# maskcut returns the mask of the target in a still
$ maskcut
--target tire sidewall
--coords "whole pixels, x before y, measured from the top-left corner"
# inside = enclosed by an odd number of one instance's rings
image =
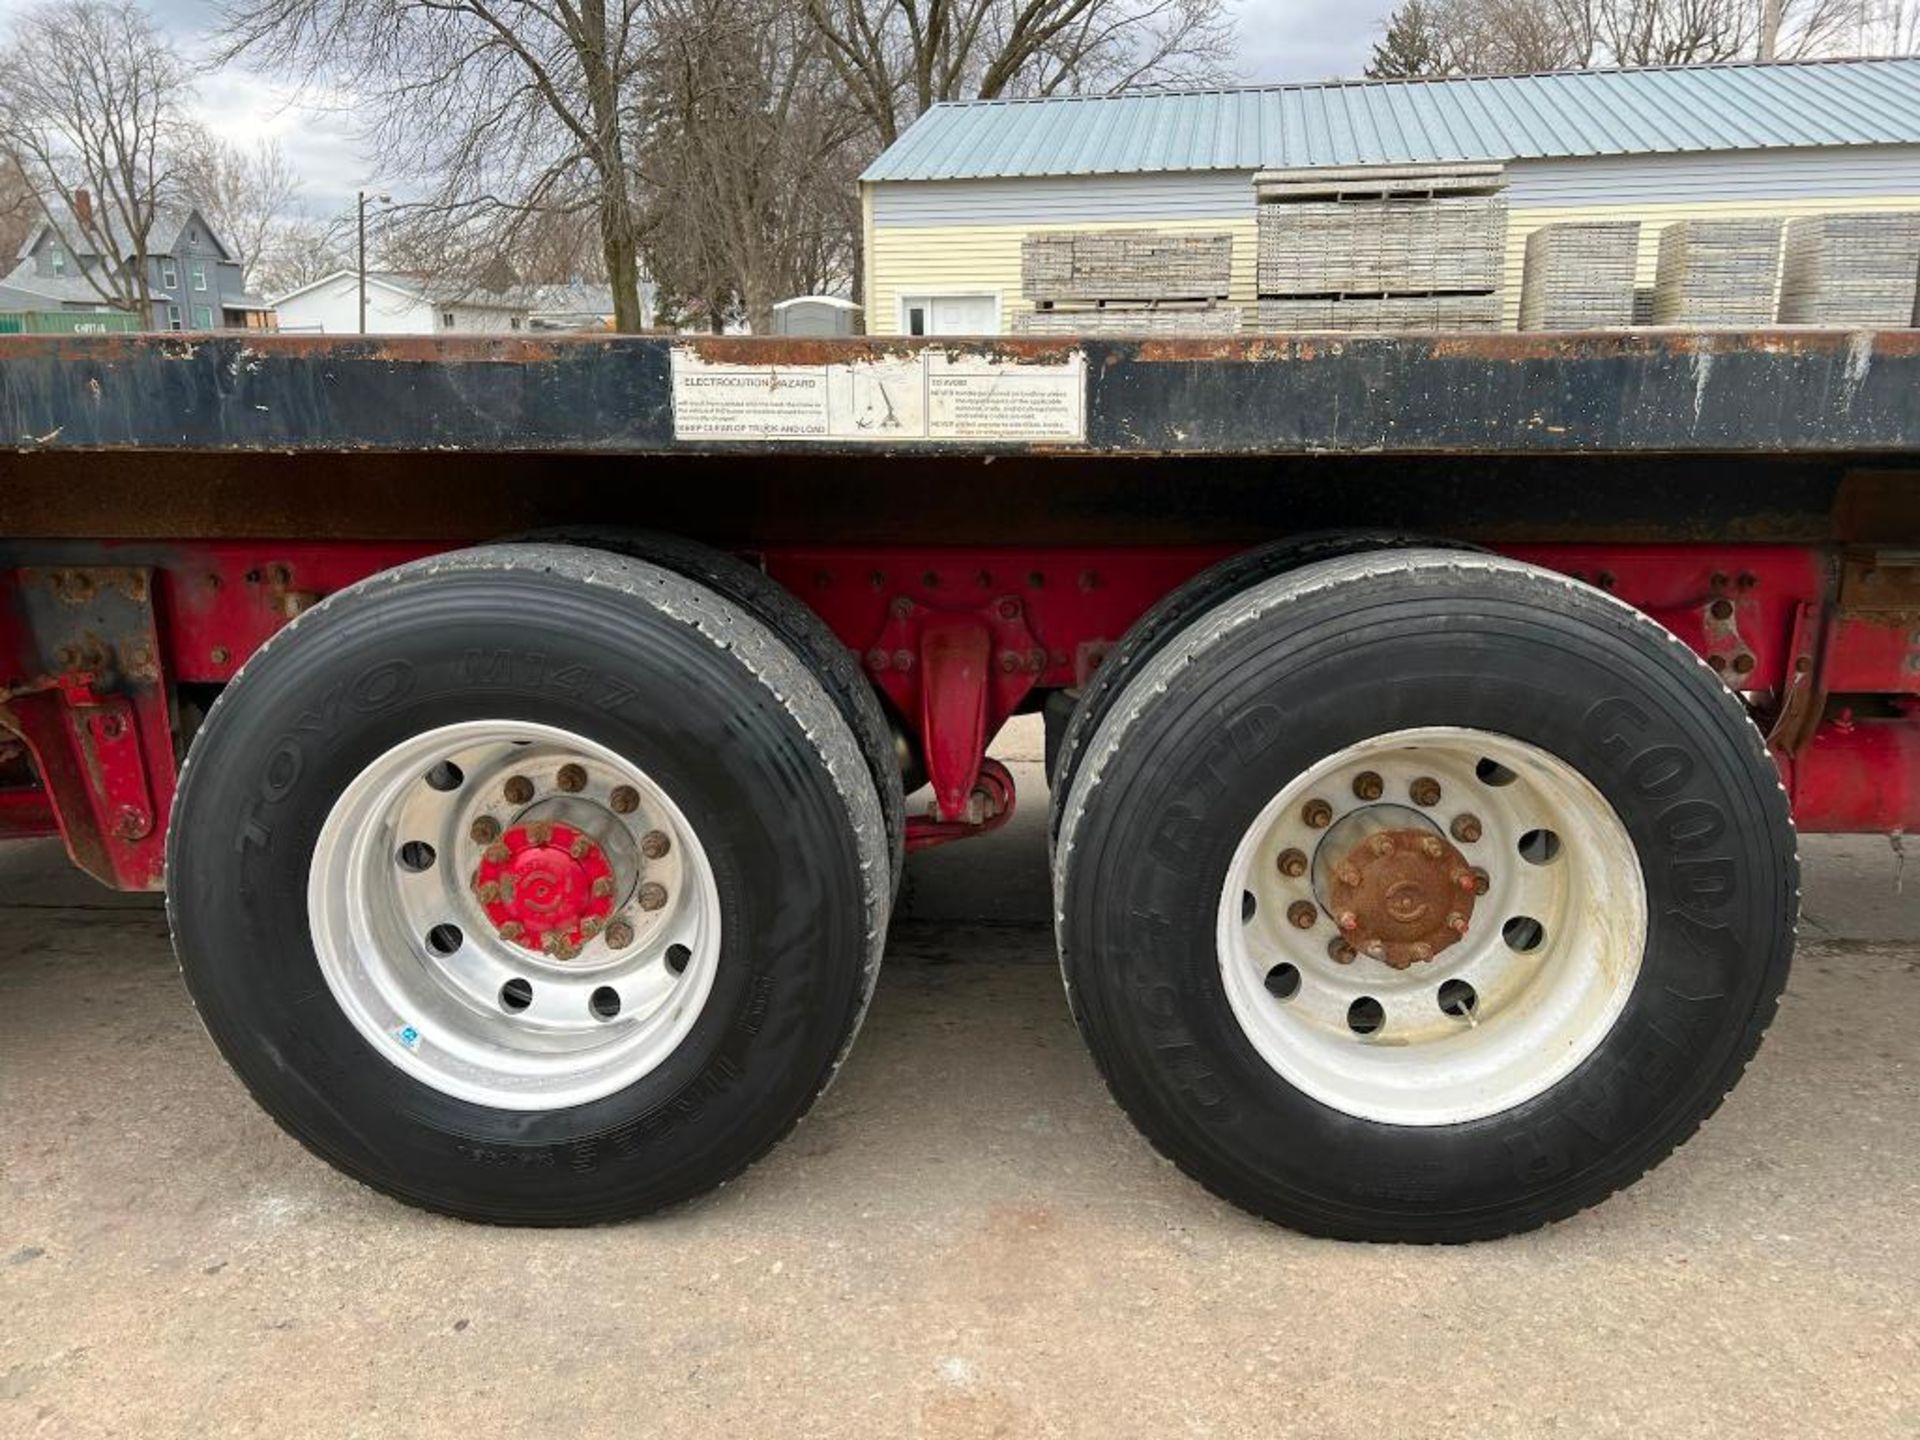
[[[267,1109],[306,1144],[363,1179],[421,1203],[499,1218],[571,1220],[667,1203],[725,1178],[785,1132],[826,1078],[861,1002],[866,898],[848,818],[798,723],[759,678],[691,623],[535,570],[436,576],[343,594],[291,645],[260,656],[218,705],[198,739],[177,809],[170,903],[188,985],[214,1039]],[[310,857],[324,821],[345,785],[394,744],[441,725],[481,718],[558,725],[623,755],[676,800],[707,852],[719,896],[721,947],[713,988],[693,1029],[658,1068],[615,1094],[557,1111],[501,1111],[444,1095],[397,1068],[352,1025],[329,991],[310,942],[306,894]]]
[[[1073,824],[1074,865],[1101,882],[1071,887],[1062,919],[1070,993],[1112,1085],[1149,1134],[1179,1162],[1237,1202],[1328,1232],[1376,1231],[1383,1214],[1406,1226],[1510,1228],[1514,1213],[1556,1213],[1576,1197],[1615,1188],[1659,1157],[1715,1102],[1752,1046],[1783,980],[1791,945],[1793,862],[1778,786],[1750,725],[1692,658],[1640,619],[1580,598],[1581,618],[1527,606],[1511,585],[1461,595],[1461,586],[1415,575],[1395,584],[1395,603],[1369,617],[1309,599],[1272,627],[1255,626],[1221,646],[1132,724],[1120,755]],[[1616,1025],[1572,1074],[1539,1096],[1497,1116],[1446,1126],[1392,1126],[1345,1115],[1293,1087],[1259,1057],[1226,1000],[1215,936],[1221,898],[1235,848],[1268,800],[1317,760],[1374,735],[1434,724],[1485,730],[1533,744],[1571,764],[1608,799],[1639,854],[1648,907],[1648,942],[1639,977]]]

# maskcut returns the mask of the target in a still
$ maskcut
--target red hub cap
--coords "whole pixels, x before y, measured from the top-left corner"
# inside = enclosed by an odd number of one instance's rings
[[[563,823],[534,822],[509,829],[485,851],[472,883],[476,896],[501,936],[533,951],[571,959],[593,935],[599,933],[613,909],[614,875],[603,850],[584,833]]]

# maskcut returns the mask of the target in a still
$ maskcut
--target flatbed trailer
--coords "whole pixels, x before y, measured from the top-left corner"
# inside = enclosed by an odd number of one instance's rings
[[[573,1224],[649,1212],[735,1175],[796,1123],[844,1056],[870,994],[904,851],[991,832],[1018,799],[986,744],[1012,714],[1047,715],[1057,936],[1075,1016],[1117,1098],[1158,1149],[1236,1204],[1320,1234],[1425,1241],[1499,1236],[1568,1214],[1638,1177],[1710,1114],[1755,1050],[1785,979],[1798,896],[1793,831],[1920,828],[1920,331],[1791,332],[923,341],[154,336],[0,338],[0,837],[61,834],[75,863],[109,886],[166,890],[187,984],[215,1040],[268,1112],[314,1152],[400,1199],[481,1220]]]

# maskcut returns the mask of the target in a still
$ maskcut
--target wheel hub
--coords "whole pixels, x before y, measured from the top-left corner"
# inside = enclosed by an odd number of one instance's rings
[[[615,878],[605,851],[586,833],[568,824],[536,821],[513,827],[487,847],[471,881],[477,900],[501,937],[534,952],[572,960],[588,939],[602,930],[614,907]]]
[[[1476,881],[1468,861],[1422,817],[1399,806],[1380,805],[1352,812],[1329,832],[1320,849],[1336,857],[1325,876],[1325,902],[1349,948],[1335,952],[1337,958],[1351,960],[1356,952],[1400,970],[1431,960],[1466,935],[1473,915]]]

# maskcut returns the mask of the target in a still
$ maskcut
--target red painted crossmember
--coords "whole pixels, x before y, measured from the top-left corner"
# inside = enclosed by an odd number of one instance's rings
[[[592,936],[600,932],[613,908],[613,870],[602,849],[585,833],[565,824],[536,821],[509,829],[485,851],[472,881],[477,898],[502,937],[534,951],[571,959]]]

